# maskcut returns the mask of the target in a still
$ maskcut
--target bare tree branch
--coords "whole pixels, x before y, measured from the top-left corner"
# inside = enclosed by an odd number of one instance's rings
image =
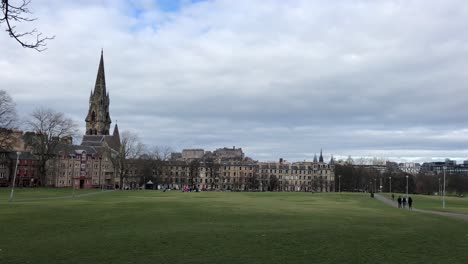
[[[141,142],[137,135],[133,133],[128,131],[121,132],[120,138],[121,140],[119,149],[111,155],[111,160],[117,170],[120,180],[120,189],[122,189],[124,181],[128,176],[130,167],[132,161],[139,158],[144,152],[145,146]]]
[[[0,90],[0,148],[11,149],[14,143],[14,138],[13,131],[16,127],[17,118],[16,114],[15,105],[11,97],[4,90]]]
[[[39,159],[38,166],[41,184],[46,184],[46,175],[47,169],[46,165],[47,161],[51,159],[57,155],[57,149],[60,143],[60,139],[67,137],[71,137],[75,135],[77,131],[77,126],[73,120],[66,117],[63,113],[54,111],[53,109],[39,108],[32,113],[30,118],[26,123],[31,133],[26,133],[24,137],[26,144],[32,148],[33,152]]]
[[[0,18],[0,23],[6,23],[6,30],[11,38],[15,39],[22,47],[34,49],[40,52],[46,50],[46,42],[55,38],[55,36],[50,37],[44,36],[43,38],[42,33],[38,33],[37,29],[33,29],[29,31],[24,32],[20,32],[16,31],[16,26],[12,23],[33,22],[38,18],[32,18],[28,16],[32,14],[28,7],[31,1],[32,0],[17,0],[18,3],[12,4],[12,0],[1,0],[1,9],[3,14]],[[24,38],[28,36],[33,36],[36,38],[32,41],[28,41]]]

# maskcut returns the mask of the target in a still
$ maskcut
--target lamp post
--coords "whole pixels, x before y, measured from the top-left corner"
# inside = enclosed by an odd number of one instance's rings
[[[341,175],[339,175],[339,193],[341,193],[341,184],[340,179],[341,181]]]
[[[446,192],[445,187],[446,171],[447,167],[445,166],[443,166],[444,177],[443,180],[443,208],[445,208],[445,200]]]
[[[19,161],[19,158],[21,153],[20,152],[16,152],[17,156],[16,164],[13,178],[12,187],[10,195],[9,202],[12,202],[13,200],[14,190],[16,178]]]
[[[408,180],[409,176],[407,174],[406,176],[406,199],[408,199]]]
[[[392,193],[391,188],[391,175],[389,178],[389,192]]]

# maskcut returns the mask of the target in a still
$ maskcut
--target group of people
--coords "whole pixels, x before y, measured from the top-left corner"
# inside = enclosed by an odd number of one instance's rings
[[[189,185],[185,185],[183,189],[181,190],[184,192],[198,192],[201,190],[197,187],[192,187],[194,188],[187,186]]]
[[[402,208],[405,209],[406,207],[406,205],[408,205],[408,209],[411,210],[412,210],[412,205],[413,201],[411,197],[407,197],[409,198],[399,196],[397,199],[398,204],[398,208]],[[393,193],[392,195],[392,199],[393,201],[395,197]]]

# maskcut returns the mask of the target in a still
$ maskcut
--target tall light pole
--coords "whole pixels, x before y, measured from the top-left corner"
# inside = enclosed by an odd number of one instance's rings
[[[10,195],[9,202],[12,202],[14,193],[14,190],[16,178],[17,172],[19,161],[19,159],[21,152],[16,152],[17,156],[16,164],[13,178],[12,187]]]
[[[444,175],[443,182],[443,208],[445,208],[445,198],[446,194],[445,187],[446,171],[447,167],[445,166],[443,166]]]
[[[407,174],[406,176],[406,199],[408,199],[408,180],[409,176]]]
[[[341,193],[341,182],[340,184],[341,175],[339,175],[339,193]]]
[[[390,184],[389,188],[389,192],[392,193],[391,188],[392,190],[391,185],[391,175],[389,178],[389,186]]]

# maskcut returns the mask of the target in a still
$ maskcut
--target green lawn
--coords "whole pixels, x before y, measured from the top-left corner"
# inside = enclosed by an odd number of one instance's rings
[[[141,191],[118,191],[79,197],[32,201],[3,202],[7,192],[2,189],[0,205],[0,263],[72,263],[87,264],[100,263],[324,263],[468,263],[468,222],[449,218],[395,209],[363,194],[262,193],[196,193]],[[53,190],[35,190],[42,198]]]
[[[420,195],[410,195],[413,200],[413,207],[420,209],[451,212],[457,213],[468,214],[468,197],[464,197],[446,196],[446,207],[444,210],[442,207],[442,198],[438,196]],[[395,202],[398,196],[404,197],[404,194],[395,193]],[[382,194],[391,200],[391,194],[387,193]]]

